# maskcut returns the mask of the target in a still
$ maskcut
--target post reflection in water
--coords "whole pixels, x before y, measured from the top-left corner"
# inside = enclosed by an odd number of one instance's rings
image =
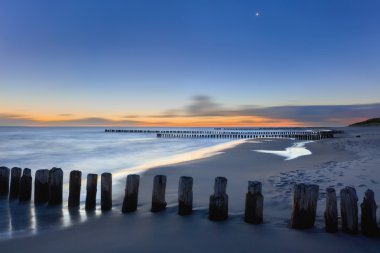
[[[63,217],[62,206],[56,206],[38,205],[34,207],[36,224],[35,231],[37,232],[53,227],[57,227],[59,228],[63,226]]]
[[[30,202],[20,202],[17,200],[9,201],[8,198],[0,199],[0,234],[2,239],[35,234],[47,230],[64,228],[76,224],[81,223],[93,217],[96,217],[102,214],[101,210],[85,211],[83,205],[79,208],[70,208],[61,205],[57,206],[48,206],[47,204],[39,205],[35,205]]]
[[[28,202],[20,202],[16,200],[17,201],[10,201],[9,204],[10,217],[11,225],[11,230],[12,234],[16,234],[24,232],[32,232],[34,225],[33,216],[31,212],[31,204]]]
[[[7,198],[2,198],[4,197],[0,198],[0,235],[3,237],[8,237],[9,234],[11,230],[11,225],[10,221],[11,219],[9,209],[9,203]]]
[[[65,219],[67,224],[67,225],[74,224],[80,222],[81,222],[82,218],[81,213],[79,208],[68,208],[67,211],[69,219]],[[65,215],[66,217],[68,216],[66,215]]]

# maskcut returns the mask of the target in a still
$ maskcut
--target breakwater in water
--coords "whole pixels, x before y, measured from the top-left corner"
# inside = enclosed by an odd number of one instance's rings
[[[157,129],[141,128],[139,129],[105,129],[105,133],[147,133],[153,134],[158,138],[201,138],[224,139],[248,139],[271,138],[288,138],[300,140],[318,140],[328,138],[333,138],[335,133],[340,133],[342,132],[328,129],[308,128],[245,128],[241,129],[237,128],[224,128],[202,129]]]

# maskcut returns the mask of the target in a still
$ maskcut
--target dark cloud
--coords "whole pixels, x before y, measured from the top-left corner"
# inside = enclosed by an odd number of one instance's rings
[[[378,117],[380,113],[380,103],[375,104],[359,105],[328,105],[284,106],[253,108],[248,108],[241,110],[230,111],[233,114],[239,114],[243,116],[258,116],[270,118],[289,119],[294,121],[306,123],[314,125],[337,125],[343,125],[354,119]]]
[[[34,123],[34,120],[28,117],[22,115],[12,114],[1,114],[0,112],[0,125],[29,125]]]
[[[296,122],[305,123],[309,125],[345,125],[356,119],[360,119],[376,117],[380,117],[380,103],[368,104],[338,105],[291,105],[268,107],[263,107],[252,105],[246,105],[234,108],[227,108],[218,103],[214,102],[212,98],[207,96],[197,96],[192,99],[192,103],[181,110],[171,110],[175,114],[166,113],[160,117],[194,117],[217,116],[249,116],[264,117],[272,120],[263,123],[281,123],[281,119],[287,120],[291,120]],[[250,123],[246,119],[244,123]]]
[[[141,116],[135,115],[125,115],[121,117],[124,118],[129,119],[134,118],[138,118]]]
[[[70,120],[58,121],[52,121],[48,123],[54,124],[54,123],[58,124],[74,126],[79,125],[77,126],[86,125],[90,125],[94,126],[99,125],[99,126],[108,125],[116,125],[120,124],[127,125],[134,125],[138,123],[137,121],[131,120],[113,120],[97,117],[91,117],[87,118],[83,118]]]
[[[194,118],[193,124],[208,124],[223,125],[223,123],[211,117],[219,116],[226,117],[241,116],[252,117],[252,119],[248,118],[241,119],[240,124],[249,124],[253,126],[258,123],[263,124],[276,124],[280,125],[284,122],[290,121],[312,126],[343,126],[359,120],[376,117],[380,117],[380,103],[366,104],[340,105],[291,105],[268,107],[263,107],[252,105],[247,105],[235,107],[228,107],[216,102],[210,96],[196,96],[191,99],[191,103],[186,107],[169,110],[159,115],[152,115],[147,118],[162,118],[163,120],[148,122],[138,119],[142,117],[135,115],[125,115],[122,120],[114,120],[98,117],[92,117],[75,119],[48,121],[40,121],[24,115],[12,114],[0,114],[0,125],[10,125],[17,126],[28,125],[79,126],[87,125],[90,126],[97,126],[118,125],[122,126],[131,125],[170,125],[173,123],[166,118],[189,117],[202,117],[204,121],[198,121]],[[258,117],[265,118],[258,121],[253,117]],[[71,114],[63,114],[68,116]]]
[[[208,96],[203,96],[199,95],[201,96],[196,96],[192,98],[192,103],[188,106],[185,108],[185,112],[190,115],[203,116],[215,116],[219,113],[223,111],[221,105],[215,102]]]
[[[173,118],[181,116],[184,116],[181,114],[183,114],[182,110],[178,109],[171,109],[166,111],[162,114],[156,115],[151,115],[148,117],[157,118]]]
[[[0,125],[5,126],[22,126],[26,125],[31,126],[47,125],[52,126],[96,126],[119,125],[132,125],[141,124],[142,122],[131,120],[112,120],[104,118],[96,117],[83,118],[68,120],[59,120],[43,121],[30,118],[22,115],[10,114],[0,114]]]

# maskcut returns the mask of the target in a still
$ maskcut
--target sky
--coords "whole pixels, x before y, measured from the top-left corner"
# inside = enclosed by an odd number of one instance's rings
[[[373,117],[380,117],[380,0],[192,0],[90,0],[45,0],[0,0],[0,125],[41,126],[47,125],[130,126],[340,126]]]

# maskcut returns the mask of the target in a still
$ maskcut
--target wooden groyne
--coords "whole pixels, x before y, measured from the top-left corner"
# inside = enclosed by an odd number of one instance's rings
[[[322,129],[318,129],[310,128],[312,129],[298,128],[264,128],[252,129],[222,128],[216,128],[212,129],[201,129],[203,130],[195,129],[189,130],[181,129],[105,129],[105,133],[132,133],[151,134],[155,134],[157,138],[201,138],[224,139],[248,139],[271,138],[293,139],[302,140],[317,140],[329,138],[333,138],[335,134],[343,132],[341,131]]]
[[[313,227],[317,214],[317,206],[320,193],[319,185],[298,183],[293,187],[292,213],[290,219],[290,226],[294,229],[305,229]],[[50,170],[36,170],[35,187],[39,187],[38,192],[34,197],[35,204],[54,205],[62,205],[62,185],[63,171],[57,167]],[[98,175],[90,173],[87,178],[85,209],[89,211],[94,210],[100,204],[102,212],[112,208],[112,173],[101,173],[101,204],[96,201]],[[342,220],[341,230],[345,233],[354,234],[359,232],[358,198],[354,187],[345,187],[340,192],[340,209]],[[260,224],[265,221],[262,185],[260,181],[248,181],[248,193],[241,192],[246,195],[244,221],[251,224]],[[227,177],[216,177],[214,184],[214,191],[210,196],[208,215],[209,220],[215,221],[228,220],[228,213],[229,199],[227,188]],[[3,201],[14,201],[18,198],[20,202],[30,201],[32,181],[31,170],[25,168],[20,180],[20,192],[12,191],[12,198],[9,198],[10,169],[6,167],[0,167],[0,187]],[[368,189],[361,204],[361,231],[365,236],[374,237],[380,236],[380,230],[378,226],[376,214],[377,206],[374,197],[374,192]],[[186,176],[179,179],[178,190],[178,215],[191,215],[193,211],[193,177]],[[330,187],[325,190],[326,198],[326,205],[324,215],[327,233],[336,233],[338,229],[338,219],[337,198],[335,189]],[[121,212],[126,213],[138,211],[138,197],[140,176],[132,174],[127,176],[124,200]],[[165,175],[158,175],[154,177],[151,207],[151,212],[157,212],[164,211],[167,204],[165,200],[165,191],[167,179]],[[70,173],[68,208],[79,208],[79,199],[81,188],[80,180],[82,173],[75,170]],[[49,187],[42,187],[47,180]],[[19,170],[15,169],[17,176],[12,177],[19,177]],[[25,205],[20,205],[20,208],[25,208]],[[22,183],[23,176],[26,183]],[[44,179],[47,174],[49,179]],[[24,194],[22,188],[26,189]]]

